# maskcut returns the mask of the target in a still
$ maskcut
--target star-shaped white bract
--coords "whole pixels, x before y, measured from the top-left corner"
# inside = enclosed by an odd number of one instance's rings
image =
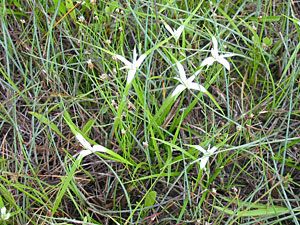
[[[191,89],[199,91],[206,93],[207,91],[203,86],[197,83],[193,82],[193,81],[195,78],[199,73],[199,71],[195,73],[195,74],[188,78],[187,79],[185,71],[184,69],[180,62],[178,62],[176,63],[179,73],[179,78],[176,77],[175,79],[176,79],[182,83],[178,85],[172,93],[171,96],[174,97],[178,95],[183,91],[186,89]]]
[[[92,154],[96,152],[106,152],[106,148],[100,145],[97,145],[91,146],[91,144],[79,133],[75,136],[82,146],[83,146],[84,150],[81,150],[79,153],[78,159],[80,157],[84,157],[88,155]]]
[[[190,147],[192,147],[198,150],[203,153],[203,155],[200,160],[200,168],[206,170],[206,168],[205,168],[210,156],[214,154],[214,153],[217,149],[217,147],[214,147],[210,148],[209,146],[208,150],[206,150],[200,146],[198,145],[190,145]]]
[[[203,60],[203,61],[201,64],[202,67],[207,66],[205,65],[211,66],[214,62],[218,62],[224,66],[229,72],[230,70],[230,65],[228,61],[224,58],[235,56],[236,55],[232,53],[222,54],[224,55],[219,55],[218,44],[217,39],[213,36],[212,35],[212,40],[213,46],[211,50],[211,56]]]
[[[167,23],[163,21],[165,27],[170,33],[174,38],[176,42],[179,40],[180,36],[184,29],[184,25],[182,24],[179,28],[175,30],[170,27]]]
[[[10,213],[7,213],[7,211],[6,207],[2,207],[0,210],[0,220],[4,221],[9,219],[10,217]]]
[[[121,61],[126,65],[120,69],[128,69],[127,81],[127,85],[131,83],[134,78],[135,73],[136,75],[137,70],[140,66],[146,57],[148,55],[144,54],[142,54],[137,60],[137,56],[136,47],[134,47],[133,54],[133,61],[131,62],[127,60],[127,59],[120,55],[114,55],[113,57],[120,60]]]

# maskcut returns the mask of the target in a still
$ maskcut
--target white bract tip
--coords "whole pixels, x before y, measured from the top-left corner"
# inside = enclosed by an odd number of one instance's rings
[[[83,146],[84,150],[81,150],[78,157],[82,157],[82,158],[88,155],[92,154],[96,152],[106,152],[106,148],[100,145],[96,145],[92,146],[91,145],[82,135],[78,133],[76,136],[76,138],[80,143]]]
[[[214,153],[217,149],[217,147],[214,147],[210,148],[209,146],[208,150],[206,150],[200,146],[198,145],[193,145],[190,147],[192,147],[198,150],[203,153],[203,155],[200,160],[200,168],[204,170],[206,170],[206,168],[205,168],[210,156],[214,154]]]
[[[184,25],[182,24],[179,28],[175,30],[170,27],[167,23],[163,21],[165,27],[168,31],[174,38],[177,42],[178,41],[184,29]]]
[[[211,50],[211,57],[208,57],[202,61],[201,66],[202,67],[206,66],[210,66],[215,62],[217,62],[221,64],[229,71],[230,71],[230,65],[228,61],[225,58],[234,56],[236,54],[230,53],[229,53],[221,55],[219,54],[218,45],[217,39],[213,36],[212,35],[212,40],[213,46]]]
[[[133,58],[132,62],[129,61],[124,57],[120,55],[115,55],[114,54],[113,59],[118,59],[124,63],[126,65],[120,69],[126,69],[128,70],[127,81],[127,85],[131,83],[134,78],[135,75],[137,70],[141,65],[142,63],[145,59],[147,55],[146,54],[142,54],[137,60],[137,57],[136,49],[134,46],[133,54]]]
[[[2,207],[0,210],[0,219],[4,221],[9,219],[10,217],[10,213],[7,213],[7,211],[6,207]]]
[[[179,73],[179,78],[176,78],[181,84],[178,85],[172,93],[171,96],[174,97],[178,95],[183,91],[186,89],[192,90],[191,89],[203,92],[204,93],[208,92],[207,91],[203,86],[197,83],[193,82],[193,81],[198,73],[197,71],[193,76],[192,76],[188,78],[187,79],[185,71],[184,69],[180,62],[178,62],[176,63]]]
[[[92,149],[91,145],[90,144],[82,135],[78,133],[76,136],[76,138],[85,149]]]

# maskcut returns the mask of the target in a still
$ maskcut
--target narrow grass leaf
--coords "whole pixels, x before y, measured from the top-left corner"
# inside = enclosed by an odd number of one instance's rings
[[[28,112],[32,115],[37,118],[40,122],[45,124],[49,126],[54,132],[60,136],[60,137],[65,138],[63,134],[62,134],[57,126],[52,121],[48,119],[45,115],[37,113],[38,112]]]
[[[235,211],[225,208],[217,206],[212,206],[218,210],[223,212],[229,215],[235,215],[239,217],[259,217],[276,216],[291,212],[287,208],[278,206],[266,206],[266,204],[263,208],[261,205],[259,209],[253,209],[235,212]]]
[[[57,211],[61,203],[62,199],[70,184],[70,183],[72,180],[76,171],[80,164],[82,159],[83,158],[79,157],[72,166],[70,170],[70,171],[67,172],[67,176],[62,179],[61,185],[57,195],[56,196],[51,212],[53,216]]]
[[[88,135],[92,128],[96,120],[94,119],[89,119],[87,123],[86,123],[82,129],[82,133],[86,135]]]

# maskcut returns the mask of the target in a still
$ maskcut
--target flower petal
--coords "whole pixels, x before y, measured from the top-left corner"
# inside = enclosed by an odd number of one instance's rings
[[[204,155],[201,159],[200,162],[200,169],[202,169],[206,170],[206,168],[205,168],[207,163],[209,159],[209,157]]]
[[[0,214],[2,215],[6,214],[6,207],[2,207],[0,210]]]
[[[82,157],[83,158],[93,153],[93,151],[91,150],[81,150],[79,153],[78,158]]]
[[[182,84],[179,84],[172,93],[171,96],[172,97],[174,97],[178,95],[187,88]]]
[[[192,83],[196,76],[195,74],[191,76],[186,80],[185,84],[186,82],[187,86],[189,83]]]
[[[127,85],[131,83],[134,78],[134,77],[136,73],[136,69],[131,69],[128,71],[127,80]]]
[[[211,53],[214,58],[218,57],[219,56],[218,49],[218,43],[217,39],[213,36],[212,35],[213,48],[211,49]]]
[[[106,148],[100,145],[95,145],[90,149],[86,149],[79,152],[78,158],[81,157],[83,158],[87,156],[96,152],[106,152]]]
[[[131,67],[132,63],[127,60],[127,59],[120,55],[114,55],[113,57],[117,58],[118,59],[123,62],[126,66],[127,67]]]
[[[209,155],[215,154],[214,153],[218,148],[214,146],[214,147],[208,149],[208,151],[206,151],[210,154]]]
[[[182,82],[180,78],[178,77],[174,77],[173,79],[178,80],[176,81]]]
[[[107,152],[105,147],[100,145],[94,145],[92,149],[93,149],[93,152]]]
[[[193,76],[195,77],[199,75],[200,74],[202,70],[201,69],[197,71],[196,71]]]
[[[180,75],[181,82],[183,82],[183,83],[187,80],[184,68],[181,63],[177,61],[176,63],[179,73],[179,77]]]
[[[132,65],[128,66],[125,66],[120,68],[120,70],[127,69],[131,69],[132,67]]]
[[[203,67],[207,65],[208,66],[210,66],[216,61],[215,58],[211,57],[207,57],[209,58],[204,59],[201,64],[200,66]]]
[[[133,50],[133,62],[132,60],[133,64],[136,62],[137,57],[136,47],[136,45]]]
[[[138,68],[140,66],[147,56],[146,54],[142,54],[136,62],[134,66],[136,67],[134,68]]]
[[[8,220],[9,219],[11,214],[10,213],[6,213],[4,216],[3,220]]]
[[[216,57],[216,61],[217,61],[221,64],[229,71],[230,71],[230,64],[229,63],[224,57],[220,56],[217,58]]]
[[[9,219],[11,214],[9,213],[7,213],[7,211],[6,207],[2,207],[0,210],[0,220],[4,220],[4,221]]]
[[[237,54],[233,53],[227,53],[220,56],[225,58],[230,57],[237,56]]]
[[[164,21],[163,22],[163,23],[165,27],[170,33],[173,37],[174,33],[174,32],[172,28]]]
[[[189,145],[192,147],[198,150],[204,154],[208,153],[207,152],[207,150],[206,150],[200,146],[198,145]]]
[[[179,37],[180,39],[181,33],[182,33],[184,29],[184,25],[181,25],[174,33],[173,35],[176,41],[178,41]]]
[[[75,137],[76,137],[76,138],[85,149],[91,150],[92,148],[89,142],[79,133],[77,133]]]
[[[197,90],[203,92],[204,93],[208,91],[201,85],[197,83],[193,82],[192,82],[187,85],[189,85],[188,88],[191,89]]]

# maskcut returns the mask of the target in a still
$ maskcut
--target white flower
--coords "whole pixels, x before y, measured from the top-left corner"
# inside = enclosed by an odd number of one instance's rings
[[[200,146],[198,145],[189,145],[194,148],[195,148],[204,154],[200,160],[200,168],[206,170],[206,168],[205,167],[208,161],[210,156],[214,154],[214,153],[217,149],[217,147],[213,147],[208,149],[209,150],[206,150]]]
[[[94,67],[94,65],[91,59],[88,59],[86,63],[87,63],[89,69],[93,69]]]
[[[111,41],[112,40],[109,39],[105,40],[105,43],[108,45],[112,44],[111,43]]]
[[[10,213],[5,212],[7,211],[6,207],[2,207],[0,210],[0,220],[3,220],[4,221],[9,219],[10,217]]]
[[[96,145],[92,146],[91,145],[82,135],[78,133],[76,136],[76,138],[84,148],[84,150],[81,150],[78,157],[82,157],[82,158],[93,153],[98,152],[106,152],[106,148],[100,145]]]
[[[142,142],[143,146],[143,147],[148,148],[149,146],[148,142],[144,141],[146,142]]]
[[[193,81],[197,75],[198,75],[199,71],[187,79],[186,74],[183,67],[180,62],[177,62],[176,64],[179,71],[179,78],[174,78],[181,82],[177,87],[176,87],[171,96],[173,97],[176,96],[186,89],[192,89],[200,91],[206,93],[207,91],[203,86],[197,83],[193,82]]]
[[[102,75],[101,73],[100,79],[102,80],[106,80],[108,77],[108,75],[104,73]]]
[[[127,84],[127,85],[131,83],[134,78],[134,74],[135,75],[137,70],[140,66],[146,57],[148,55],[144,54],[143,54],[137,59],[136,47],[134,47],[133,54],[133,61],[131,62],[127,60],[127,59],[120,55],[114,55],[113,57],[120,60],[121,61],[126,65],[120,69],[128,69]]]
[[[234,56],[236,54],[230,53],[222,55],[219,55],[218,44],[217,39],[213,36],[212,35],[213,48],[211,50],[211,54],[212,56],[205,59],[203,61],[201,64],[202,68],[203,67],[207,65],[209,66],[216,62],[216,61],[223,65],[229,72],[230,68],[230,65],[228,61],[225,58]]]
[[[85,21],[85,17],[83,16],[79,16],[78,19],[79,22],[84,23]]]
[[[184,25],[182,24],[179,28],[175,30],[170,27],[167,23],[163,21],[165,27],[170,33],[174,38],[176,41],[177,42],[179,40],[180,36],[184,29]]]
[[[212,188],[212,192],[213,194],[217,194],[217,190],[214,188]]]
[[[80,5],[84,5],[85,3],[85,1],[76,1],[76,3]]]

